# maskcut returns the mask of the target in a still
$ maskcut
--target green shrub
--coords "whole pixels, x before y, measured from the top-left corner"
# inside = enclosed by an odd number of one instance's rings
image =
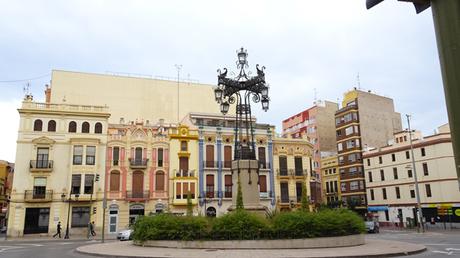
[[[266,234],[270,229],[269,225],[266,219],[256,214],[248,212],[244,210],[237,210],[237,211],[230,213],[224,215],[215,219],[212,224],[212,228],[210,233],[210,237],[214,239],[257,239],[261,238],[261,234]]]
[[[293,212],[282,212],[278,214],[272,219],[273,230],[280,236],[276,238],[308,238],[317,236],[315,231],[314,233],[314,226],[313,224],[315,213],[297,211]]]

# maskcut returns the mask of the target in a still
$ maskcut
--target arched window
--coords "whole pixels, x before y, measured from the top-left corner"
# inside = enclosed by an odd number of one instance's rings
[[[88,122],[83,122],[82,127],[82,133],[89,133],[89,130],[90,126]]]
[[[162,171],[158,172],[157,172],[155,176],[155,190],[158,191],[164,191],[165,189],[165,184],[164,179],[165,181],[165,176],[164,172],[160,172]]]
[[[38,119],[34,121],[34,131],[42,131],[42,120]]]
[[[98,121],[95,125],[95,133],[98,134],[102,134],[102,124],[99,122]]]
[[[56,122],[54,120],[50,120],[48,123],[48,132],[55,132],[56,130]]]
[[[118,171],[112,171],[110,174],[110,191],[119,191],[120,189],[120,172]]]
[[[75,133],[77,130],[77,125],[75,121],[71,121],[69,124],[68,132]]]

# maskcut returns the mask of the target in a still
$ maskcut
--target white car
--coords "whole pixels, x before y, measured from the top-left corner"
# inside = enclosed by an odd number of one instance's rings
[[[127,229],[120,231],[117,235],[117,239],[122,241],[125,240],[131,240],[132,238],[131,233],[132,235],[133,230],[131,229]]]

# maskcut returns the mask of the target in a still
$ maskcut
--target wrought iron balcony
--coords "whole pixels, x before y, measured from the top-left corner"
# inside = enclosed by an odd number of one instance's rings
[[[223,162],[223,168],[231,168],[232,164],[232,161],[230,160],[226,160],[224,161]]]
[[[50,202],[52,201],[53,191],[51,190],[40,191],[32,190],[26,190],[25,193],[24,198],[25,202]]]
[[[149,159],[129,159],[130,163],[130,167],[132,168],[136,168],[140,169],[145,168],[143,169],[147,168],[147,164]]]
[[[151,193],[147,190],[143,191],[126,191],[126,199],[137,199],[135,200],[149,199],[149,194]]]
[[[53,169],[53,161],[51,160],[30,160],[30,172],[51,172]]]
[[[270,169],[271,167],[269,162],[267,162],[259,161],[259,169]]]
[[[175,170],[175,177],[194,177],[195,175],[195,171],[193,170]]]
[[[218,168],[219,165],[217,161],[209,160],[205,160],[207,161],[203,161],[203,166],[206,168]]]
[[[277,169],[277,176],[289,176],[288,171],[288,169],[286,168],[282,169],[284,168],[279,168],[281,169]]]

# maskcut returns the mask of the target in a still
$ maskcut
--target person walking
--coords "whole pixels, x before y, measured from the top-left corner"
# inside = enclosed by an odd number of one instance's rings
[[[90,232],[91,236],[94,236],[92,237],[96,236],[95,227],[94,222],[93,220],[90,224]]]
[[[56,234],[53,235],[53,238],[57,237],[55,236],[59,236],[60,239],[61,237],[61,222],[59,221],[57,225],[57,230]]]

